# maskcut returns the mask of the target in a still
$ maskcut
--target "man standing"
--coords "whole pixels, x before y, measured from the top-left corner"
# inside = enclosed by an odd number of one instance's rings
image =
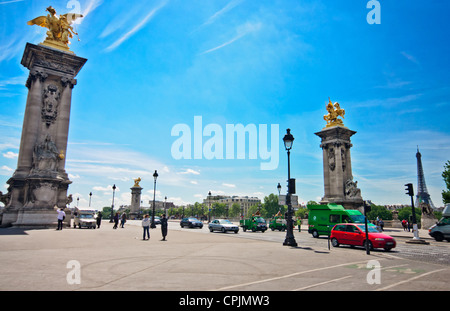
[[[102,213],[100,210],[97,215],[97,216],[96,220],[97,228],[100,228],[102,217]]]
[[[165,214],[163,214],[161,220],[161,232],[163,237],[162,241],[166,241],[165,236],[166,238],[168,226],[168,221]]]
[[[62,230],[63,226],[63,222],[65,218],[66,215],[63,209],[64,208],[60,208],[57,212],[58,214],[57,218],[58,222],[57,230]]]

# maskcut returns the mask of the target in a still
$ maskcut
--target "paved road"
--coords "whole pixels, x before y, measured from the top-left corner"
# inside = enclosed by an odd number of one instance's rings
[[[374,251],[368,257],[363,249],[343,247],[328,249],[327,239],[313,239],[305,232],[295,233],[299,248],[282,246],[285,234],[281,232],[251,233],[211,233],[205,229],[181,229],[177,222],[170,223],[168,241],[160,241],[160,228],[151,230],[151,241],[142,241],[140,222],[128,221],[124,229],[113,229],[111,224],[105,221],[100,229],[26,230],[12,228],[0,229],[0,290],[26,290],[102,291],[109,290],[192,291],[254,291],[262,293],[269,291],[344,290],[366,290],[370,291],[409,290],[419,291],[449,290],[450,266],[446,264],[410,259],[402,250],[390,252]],[[447,243],[437,249],[448,251]],[[432,244],[425,246],[428,250],[437,248]]]

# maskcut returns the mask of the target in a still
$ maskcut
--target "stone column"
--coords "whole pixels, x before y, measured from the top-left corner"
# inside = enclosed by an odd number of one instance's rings
[[[134,185],[134,186],[130,188],[132,194],[131,198],[130,213],[130,219],[138,218],[140,214],[141,190],[144,189],[137,184]]]
[[[326,128],[315,134],[322,139],[320,146],[323,150],[324,191],[324,196],[321,201],[320,204],[334,203],[342,205],[346,208],[353,209],[360,209],[363,205],[363,200],[360,191],[357,186],[357,182],[353,181],[350,149],[352,146],[350,139],[356,132],[349,129],[343,126],[334,126]]]
[[[3,212],[2,226],[41,227],[48,227],[56,225],[56,208],[66,208],[68,186],[71,182],[65,170],[65,165],[71,104],[71,95],[73,87],[76,83],[75,77],[84,65],[87,60],[73,54],[38,45],[27,43],[21,63],[25,67],[31,71],[26,85],[29,89],[25,111],[17,168],[12,177],[8,180],[10,199]]]

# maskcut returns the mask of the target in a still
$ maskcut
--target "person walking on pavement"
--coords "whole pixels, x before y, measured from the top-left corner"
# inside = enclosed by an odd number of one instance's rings
[[[149,241],[150,237],[149,230],[150,224],[151,222],[148,213],[144,218],[142,222],[143,232],[143,240],[146,240],[146,234],[147,236]]]
[[[100,228],[102,217],[102,213],[99,211],[97,215],[96,221],[97,227],[98,228]]]
[[[124,228],[124,225],[126,221],[127,217],[125,212],[123,212],[123,214],[121,216],[121,228]]]
[[[60,208],[57,212],[58,214],[57,218],[58,222],[57,229],[55,230],[62,230],[63,228],[63,222],[65,218],[66,215],[63,209],[64,208]]]
[[[117,229],[119,220],[119,215],[117,212],[114,217],[114,224],[113,229]]]
[[[165,214],[163,214],[161,220],[161,232],[163,237],[161,241],[166,241],[166,239],[168,228],[168,221]]]

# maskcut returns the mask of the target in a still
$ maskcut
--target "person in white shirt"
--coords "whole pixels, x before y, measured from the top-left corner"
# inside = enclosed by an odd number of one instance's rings
[[[62,230],[63,226],[63,220],[64,220],[66,215],[63,209],[64,208],[59,208],[61,209],[57,211],[58,215],[58,217],[57,215],[58,225],[57,230]]]
[[[151,222],[148,214],[147,214],[142,221],[143,233],[143,240],[146,240],[146,233],[148,237],[148,241],[150,238],[149,230],[150,224]]]

